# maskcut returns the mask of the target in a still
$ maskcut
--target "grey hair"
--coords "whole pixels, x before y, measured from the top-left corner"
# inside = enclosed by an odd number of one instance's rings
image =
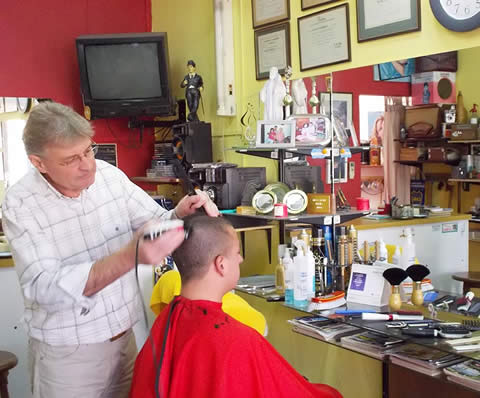
[[[46,145],[50,143],[69,143],[83,137],[92,138],[94,134],[94,130],[89,122],[71,108],[62,104],[53,102],[43,102],[33,108],[30,114],[23,132],[23,141],[27,155],[35,154],[40,156],[44,152]]]

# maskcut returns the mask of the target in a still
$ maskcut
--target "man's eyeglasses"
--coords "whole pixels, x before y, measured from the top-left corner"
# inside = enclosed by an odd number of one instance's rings
[[[98,146],[96,143],[92,142],[92,144],[84,151],[82,155],[74,155],[61,162],[58,162],[59,165],[67,167],[71,167],[74,168],[79,166],[82,160],[82,157],[85,157],[86,159],[90,159],[94,158],[98,151]]]

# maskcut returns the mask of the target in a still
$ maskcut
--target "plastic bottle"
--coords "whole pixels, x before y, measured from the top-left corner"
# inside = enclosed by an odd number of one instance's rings
[[[284,294],[285,290],[285,270],[282,262],[282,258],[285,252],[286,245],[282,244],[278,244],[278,262],[275,268],[275,281],[276,293],[282,295]]]
[[[315,257],[312,250],[308,249],[307,251],[308,271],[308,277],[310,281],[311,279],[311,288],[309,292],[308,293],[308,297],[309,301],[312,297],[315,297],[315,290],[316,292],[315,285],[316,287],[315,280]]]
[[[307,307],[308,303],[309,293],[311,289],[312,284],[310,279],[309,264],[306,247],[305,246],[305,242],[298,239],[295,243],[297,250],[296,256],[294,258],[294,304],[296,307],[303,308]]]
[[[416,252],[415,245],[413,241],[413,233],[411,229],[409,228],[405,228],[404,231],[404,235],[406,239],[406,241],[405,245],[403,249],[402,258],[402,268],[406,269],[409,265],[415,264]]]
[[[282,261],[285,271],[285,304],[294,306],[294,265],[291,257],[290,248],[286,248]]]
[[[401,257],[400,246],[397,245],[394,253],[392,257],[392,264],[399,266],[400,265]]]
[[[380,238],[379,249],[379,261],[387,261],[388,259],[388,252],[385,243],[382,238]]]

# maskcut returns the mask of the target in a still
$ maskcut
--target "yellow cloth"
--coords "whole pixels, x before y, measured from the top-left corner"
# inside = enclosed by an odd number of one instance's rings
[[[260,334],[265,335],[266,329],[266,321],[263,315],[248,304],[245,300],[231,292],[227,292],[222,299],[222,310],[240,322],[257,330]],[[180,294],[181,288],[181,278],[178,271],[172,270],[163,274],[154,286],[150,301],[150,309],[157,315],[172,301],[174,297]]]

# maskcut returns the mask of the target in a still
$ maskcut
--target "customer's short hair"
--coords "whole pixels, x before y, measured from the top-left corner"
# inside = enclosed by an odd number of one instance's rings
[[[23,134],[23,139],[26,152],[29,155],[33,154],[40,155],[44,152],[46,145],[53,143],[68,143],[83,137],[92,138],[94,134],[94,130],[88,121],[71,108],[62,104],[48,101],[41,103],[33,108],[28,118]]]
[[[181,275],[182,283],[203,277],[208,270],[208,266],[212,263],[217,256],[225,254],[232,243],[230,237],[229,231],[233,231],[233,228],[229,221],[222,217],[211,217],[204,215],[194,215],[184,218],[184,226],[187,236],[185,240],[173,253],[173,258]]]

